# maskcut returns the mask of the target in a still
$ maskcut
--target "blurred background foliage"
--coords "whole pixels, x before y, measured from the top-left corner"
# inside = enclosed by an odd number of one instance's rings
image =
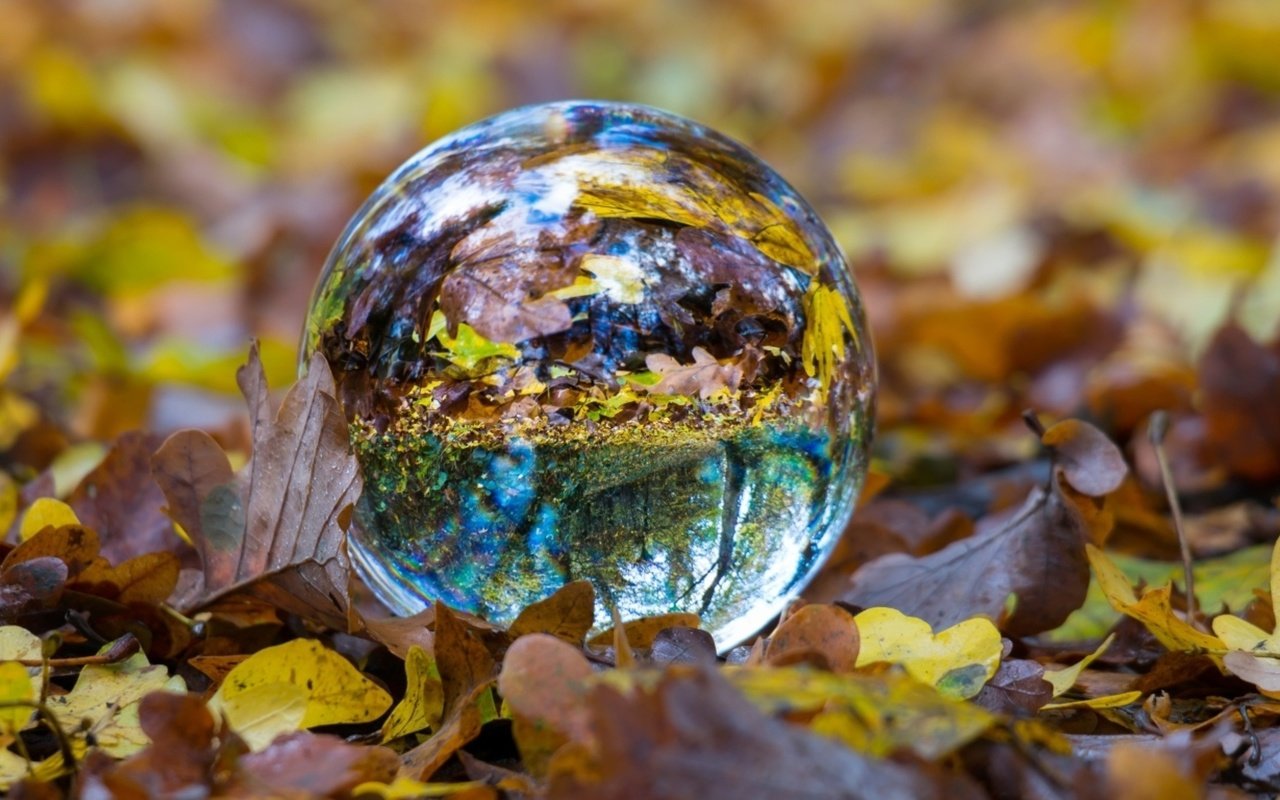
[[[205,427],[233,439],[240,408],[233,377],[250,337],[260,337],[273,386],[293,378],[298,335],[313,281],[345,221],[387,172],[438,135],[513,105],[571,97],[613,98],[656,104],[721,129],[756,149],[818,207],[854,265],[872,320],[883,376],[878,454],[897,474],[928,482],[1022,458],[1033,445],[1017,415],[1027,405],[1053,416],[1084,412],[1124,436],[1155,407],[1170,408],[1194,438],[1195,360],[1228,315],[1266,341],[1280,313],[1280,4],[1273,0],[860,0],[604,1],[504,2],[500,0],[0,0],[0,400],[0,449],[58,452],[31,431],[70,430],[73,438],[104,439],[131,428]]]

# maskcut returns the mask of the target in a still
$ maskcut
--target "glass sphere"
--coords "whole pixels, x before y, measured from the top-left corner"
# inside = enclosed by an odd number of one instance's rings
[[[319,279],[305,328],[302,357],[321,351],[333,368],[365,481],[351,543],[354,561],[379,597],[397,612],[410,614],[436,599],[502,624],[567,582],[586,578],[596,587],[597,619],[694,612],[725,648],[762,628],[813,575],[848,520],[865,468],[875,386],[874,363],[860,300],[845,261],[817,215],[782,178],[738,143],[691,121],[647,107],[600,102],[566,102],[515,109],[457,131],[416,154],[381,185],[349,223]]]

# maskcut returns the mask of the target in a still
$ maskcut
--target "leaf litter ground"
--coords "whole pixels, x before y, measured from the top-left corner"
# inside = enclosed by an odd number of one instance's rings
[[[1272,598],[1280,567],[1264,548],[1254,548],[1258,585],[1236,587],[1233,604],[1190,613],[1178,585],[1128,557],[1102,549],[1118,528],[1129,470],[1122,452],[1097,427],[1071,418],[1046,427],[1028,414],[1029,437],[1038,437],[1049,469],[1024,498],[952,537],[918,536],[899,520],[864,526],[879,501],[869,496],[845,538],[872,535],[889,525],[898,551],[868,556],[856,569],[834,560],[844,579],[817,581],[817,596],[794,602],[771,632],[723,656],[692,614],[629,621],[598,632],[591,584],[576,582],[528,608],[506,630],[440,605],[408,619],[389,619],[362,595],[345,558],[345,530],[360,481],[326,365],[320,359],[273,412],[256,349],[238,378],[251,412],[254,454],[237,472],[213,438],[191,430],[162,443],[125,435],[64,501],[23,497],[10,522],[17,535],[0,562],[0,739],[0,780],[16,792],[143,796],[592,797],[685,798],[711,795],[801,797],[978,797],[1040,788],[1057,797],[1131,796],[1133,770],[1163,771],[1185,796],[1269,788],[1280,782],[1272,725],[1280,719],[1280,657]],[[133,554],[117,539],[129,529],[146,531],[147,552]],[[1217,558],[1193,564],[1214,596]],[[157,523],[161,507],[177,527]]]

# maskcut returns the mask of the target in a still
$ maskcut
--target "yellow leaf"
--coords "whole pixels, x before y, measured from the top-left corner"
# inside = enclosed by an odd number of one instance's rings
[[[8,625],[0,628],[0,661],[41,659],[42,651],[42,640],[21,626]],[[40,667],[31,667],[28,672],[34,677],[40,674]]]
[[[982,618],[965,620],[935,635],[930,625],[923,620],[908,616],[892,608],[870,608],[854,617],[862,641],[857,663],[859,667],[878,662],[898,663],[915,679],[936,688],[945,695],[965,699],[975,696],[998,669],[1003,647],[999,632],[989,620]]]
[[[46,703],[65,730],[91,733],[99,748],[115,758],[123,758],[139,751],[151,741],[138,724],[138,705],[143,696],[153,691],[165,689],[183,691],[185,686],[179,677],[171,680],[166,667],[159,665],[150,665],[144,654],[137,654],[116,664],[92,665],[83,668],[71,692],[65,695],[49,697]]]
[[[1225,613],[1215,618],[1212,624],[1213,631],[1228,649],[1249,652],[1263,652],[1280,654],[1280,638],[1273,633],[1269,634],[1260,628],[1245,620]]]
[[[0,792],[6,792],[18,781],[27,778],[40,782],[48,782],[56,779],[65,773],[61,753],[56,753],[52,756],[34,764],[30,763],[20,755],[8,749],[14,737],[0,735]]]
[[[1087,553],[1100,587],[1113,608],[1141,622],[1160,643],[1171,650],[1192,652],[1217,651],[1224,649],[1222,641],[1215,636],[1196,629],[1175,612],[1171,603],[1172,585],[1168,584],[1158,589],[1146,590],[1140,600],[1122,571],[1096,546],[1087,544]]]
[[[1055,710],[1077,708],[1104,709],[1118,708],[1134,702],[1141,698],[1142,691],[1133,691],[1087,699],[1044,705],[1041,710]]]
[[[844,361],[846,354],[845,335],[849,337],[855,348],[861,347],[858,333],[844,297],[837,289],[819,285],[815,279],[805,298],[806,315],[807,321],[802,342],[802,364],[807,375],[819,378],[819,399],[824,401],[840,364]]]
[[[6,661],[0,664],[0,735],[11,736],[15,735],[24,728],[34,712],[34,708],[15,703],[37,700],[37,690],[26,668],[15,661]]]
[[[726,676],[755,705],[767,714],[817,713],[810,724],[815,732],[839,740],[856,751],[881,758],[901,750],[909,750],[928,761],[944,756],[981,735],[995,724],[996,717],[975,704],[948,697],[902,673],[840,675],[797,668],[735,668],[726,670]]]
[[[260,688],[269,686],[282,693],[276,696],[294,702],[295,693],[283,690],[284,684],[299,687],[306,696],[304,713],[292,728],[280,727],[276,732],[326,725],[366,722],[381,716],[391,704],[391,697],[386,692],[359,672],[348,660],[314,640],[295,640],[259,651],[233,668],[209,702],[210,707],[225,715],[234,729],[251,724],[262,730],[293,721],[293,712],[283,713],[272,724],[267,722],[273,713],[271,694]],[[249,690],[256,690],[250,698],[236,698]]]
[[[1085,668],[1086,668],[1105,652],[1115,639],[1115,635],[1111,634],[1101,643],[1097,649],[1072,666],[1055,669],[1045,668],[1043,677],[1053,688],[1053,697],[1057,697],[1072,688]]]
[[[1227,614],[1214,618],[1212,625],[1214,631],[1228,649],[1236,652],[1229,653],[1222,661],[1229,672],[1256,685],[1263,694],[1274,697],[1280,684],[1280,661],[1272,656],[1280,655],[1280,625],[1270,634],[1246,620]],[[1270,583],[1273,611],[1280,606],[1280,540],[1273,548],[1270,563]]]
[[[212,698],[209,703],[210,708],[216,710],[255,752],[263,749],[279,735],[300,730],[308,707],[309,695],[305,688],[296,684],[279,682],[257,684],[222,699]]]
[[[412,800],[416,798],[448,797],[452,795],[488,785],[482,780],[456,783],[426,783],[403,776],[399,776],[390,784],[378,782],[367,782],[356,786],[352,795],[358,798],[373,796],[388,800]]]
[[[48,467],[54,481],[54,495],[60,498],[68,496],[84,478],[98,466],[106,456],[109,448],[104,443],[92,441],[73,445],[62,450]]]
[[[7,531],[16,517],[19,499],[17,487],[12,478],[6,472],[0,472],[0,530]]]
[[[638,304],[644,299],[645,289],[644,270],[639,264],[628,258],[607,255],[587,254],[581,259],[580,268],[594,275],[598,290],[602,290],[617,302],[624,304]]]
[[[39,409],[30,401],[11,391],[0,387],[0,449],[8,449],[21,434],[37,422],[40,416]]]
[[[405,659],[407,683],[405,696],[390,714],[381,731],[381,743],[425,729],[434,729],[439,726],[443,709],[443,689],[439,674],[432,659],[421,646],[412,645]]]
[[[20,528],[20,540],[25,541],[31,538],[46,527],[58,528],[67,525],[79,525],[80,521],[70,506],[58,500],[46,497],[35,500],[24,514]]]

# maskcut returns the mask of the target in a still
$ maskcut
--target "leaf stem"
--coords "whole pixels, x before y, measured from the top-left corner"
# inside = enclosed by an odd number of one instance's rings
[[[42,667],[47,664],[50,669],[97,665],[117,663],[138,652],[141,648],[140,642],[131,633],[128,633],[116,640],[106,652],[94,655],[53,659],[13,659],[19,664],[25,667]]]
[[[1172,472],[1163,445],[1169,426],[1168,414],[1161,409],[1151,415],[1148,425],[1148,436],[1155,453],[1173,522],[1179,543],[1184,570],[1184,586],[1186,597],[1188,620],[1194,627],[1199,627],[1192,561],[1192,556],[1185,530],[1179,501],[1175,490]]]

